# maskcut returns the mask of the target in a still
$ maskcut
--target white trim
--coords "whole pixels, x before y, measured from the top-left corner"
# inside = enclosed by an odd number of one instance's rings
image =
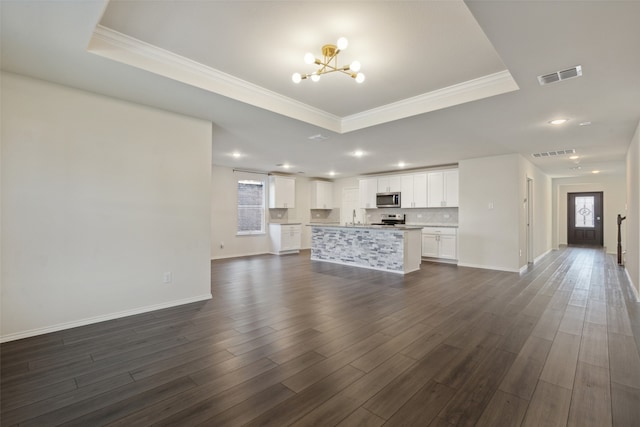
[[[340,132],[340,118],[317,108],[313,107],[207,66],[103,26],[97,25],[87,48],[89,52],[142,69],[252,105],[296,119],[307,122],[335,132]]]
[[[30,337],[59,331],[106,321],[130,316],[177,306],[205,300],[212,299],[212,293],[202,295],[143,307],[83,319],[75,321],[62,323],[42,328],[38,328],[20,332],[14,333],[0,337],[0,342],[2,343]]]
[[[396,102],[344,117],[338,116],[233,76],[101,25],[96,25],[86,51],[221,95],[338,133],[345,133],[412,116],[517,90],[518,86],[508,70],[502,71]]]
[[[634,284],[632,279],[626,267],[627,266],[624,266],[624,270],[628,280],[628,282],[631,288],[634,295],[635,295],[637,303],[638,302],[640,302],[640,294],[638,290]]]
[[[460,267],[464,267],[475,268],[492,270],[503,271],[507,272],[520,273],[521,269],[512,269],[504,267],[491,266],[485,265],[477,265],[475,264],[461,263],[459,261],[458,266]]]
[[[534,265],[540,261],[543,258],[551,252],[552,252],[553,249],[548,249],[548,250],[534,259],[533,263]]]
[[[499,72],[436,90],[342,118],[341,128],[344,133],[436,110],[513,91],[520,89],[508,70],[504,70]]]
[[[212,261],[225,259],[238,258],[253,256],[264,255],[269,255],[272,253],[266,252],[251,252],[253,253],[239,254],[233,254],[220,256],[216,256],[211,258]]]

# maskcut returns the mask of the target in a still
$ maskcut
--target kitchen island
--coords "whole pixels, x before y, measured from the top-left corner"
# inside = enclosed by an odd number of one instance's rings
[[[310,225],[312,229],[311,244],[311,260],[329,262],[404,274],[419,270],[421,261],[421,233],[422,227],[410,226],[391,226],[369,225],[342,226],[338,225],[316,225]]]

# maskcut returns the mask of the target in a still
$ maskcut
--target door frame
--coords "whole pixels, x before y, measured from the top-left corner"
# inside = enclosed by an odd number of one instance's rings
[[[534,183],[533,178],[527,177],[526,198],[526,213],[525,211],[526,219],[526,257],[527,263],[534,263],[534,235],[533,230],[534,226],[533,203],[534,205],[533,196],[534,193],[533,188]]]
[[[598,246],[604,247],[604,191],[581,191],[577,192],[567,192],[566,206],[567,212],[567,245],[576,244],[580,244],[582,243],[572,242],[572,226],[575,222],[575,219],[573,215],[574,208],[570,202],[572,198],[577,196],[599,194],[599,206],[594,206],[594,213],[600,212],[600,219],[597,228],[599,228],[599,242],[595,243]]]

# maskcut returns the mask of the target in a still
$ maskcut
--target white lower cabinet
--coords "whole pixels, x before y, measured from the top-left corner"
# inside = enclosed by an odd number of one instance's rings
[[[445,260],[457,260],[457,229],[452,227],[424,227],[422,231],[422,257],[442,259]]]
[[[301,246],[301,224],[273,224],[269,224],[271,253],[280,255],[290,253],[299,253]]]

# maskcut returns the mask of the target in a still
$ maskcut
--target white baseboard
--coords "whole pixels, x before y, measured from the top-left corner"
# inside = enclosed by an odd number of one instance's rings
[[[101,322],[130,316],[172,307],[200,301],[211,299],[211,293],[202,295],[143,307],[83,319],[75,321],[62,323],[42,328],[38,328],[14,333],[0,337],[0,342],[2,343],[30,337],[59,331]]]
[[[521,269],[511,269],[504,267],[493,266],[485,265],[478,265],[474,264],[462,263],[458,262],[458,266],[461,267],[466,267],[484,269],[502,271],[508,272],[519,273]]]
[[[263,255],[269,254],[269,252],[253,252],[255,253],[235,254],[221,256],[217,256],[210,258],[213,260],[236,258],[252,256]]]
[[[640,294],[633,281],[625,265],[624,270],[626,275],[633,293],[635,295],[637,303],[638,302],[640,302]]]
[[[533,262],[534,264],[538,262],[547,255],[554,250],[550,248],[547,251],[535,258]]]

